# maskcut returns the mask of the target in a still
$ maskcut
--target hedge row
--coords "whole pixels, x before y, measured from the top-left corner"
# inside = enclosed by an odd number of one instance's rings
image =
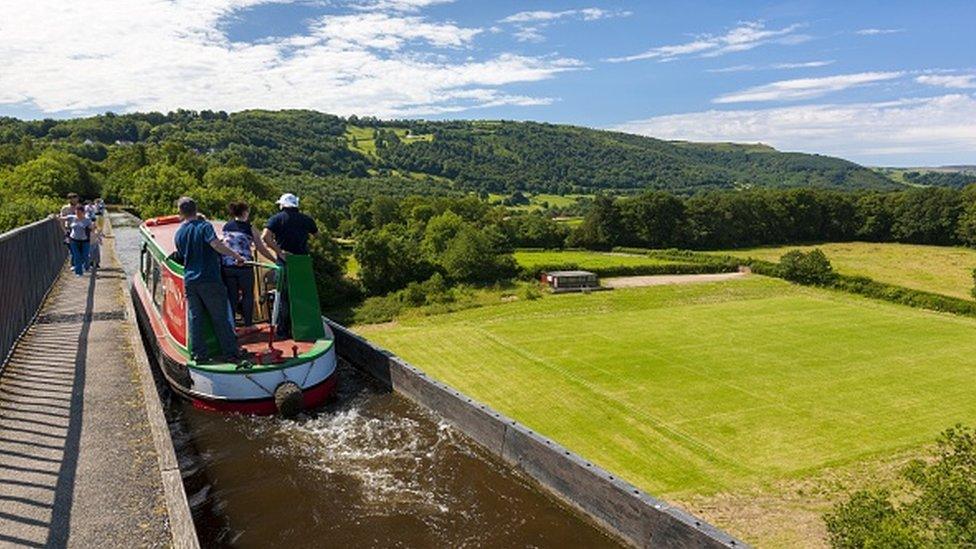
[[[618,266],[595,268],[582,267],[575,263],[562,263],[539,265],[535,266],[530,269],[522,269],[522,278],[538,278],[544,272],[570,270],[584,270],[592,272],[602,277],[625,276],[664,275],[689,274],[707,274],[729,272],[737,270],[737,265],[731,268],[725,263],[679,263],[625,266]]]
[[[909,306],[972,317],[976,317],[976,302],[960,298],[922,291],[876,281],[867,277],[843,275],[836,274],[828,287],[864,296]]]
[[[976,302],[956,297],[913,289],[897,285],[880,282],[868,277],[847,275],[834,273],[829,282],[820,286],[897,304],[965,316],[976,317]],[[742,263],[751,268],[753,273],[772,277],[783,278],[783,274],[779,264],[750,258]]]

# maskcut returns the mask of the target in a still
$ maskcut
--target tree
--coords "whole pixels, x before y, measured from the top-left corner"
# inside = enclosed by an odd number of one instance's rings
[[[436,262],[440,255],[446,251],[450,243],[465,225],[464,220],[458,215],[452,211],[447,211],[442,214],[434,217],[429,220],[425,229],[422,245],[424,252],[431,260]]]
[[[88,162],[72,154],[51,149],[48,149],[36,158],[18,166],[0,180],[0,186],[15,189],[19,194],[29,197],[46,197],[62,199],[71,191],[85,197],[93,198],[100,194],[100,186],[89,169]]]
[[[511,277],[515,274],[517,267],[511,255],[498,254],[494,248],[489,236],[470,225],[464,225],[449,242],[446,248],[437,258],[437,264],[442,267],[449,278],[456,281],[477,282],[492,281]]]
[[[785,279],[801,284],[816,285],[828,284],[834,277],[831,264],[822,250],[818,248],[806,253],[799,250],[792,250],[783,255],[780,260],[780,267],[782,275]]]
[[[377,196],[372,202],[369,210],[371,215],[372,227],[376,228],[380,228],[392,223],[398,223],[402,221],[399,208],[399,203],[394,199],[388,196]]]
[[[936,455],[930,460],[915,459],[901,473],[904,484],[860,490],[824,516],[832,546],[843,548],[888,547],[969,547],[976,545],[976,433],[971,429],[957,425],[941,434],[938,439]]]
[[[360,267],[359,278],[366,291],[372,295],[379,295],[405,287],[409,282],[426,280],[434,271],[422,255],[418,243],[401,233],[387,228],[378,230],[374,229],[359,235],[354,250],[354,255]]]
[[[685,209],[683,201],[672,194],[659,191],[645,193],[633,199],[622,201],[620,211],[623,218],[623,225],[627,228],[621,238],[625,244],[655,248],[670,247],[683,240],[685,218]]]
[[[620,220],[620,212],[614,199],[606,196],[598,196],[595,200],[593,205],[585,217],[583,223],[571,236],[570,244],[595,249],[608,249],[616,245],[622,231],[622,226]]]

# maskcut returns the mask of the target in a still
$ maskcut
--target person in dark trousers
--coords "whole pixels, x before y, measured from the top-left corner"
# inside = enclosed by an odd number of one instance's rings
[[[209,315],[225,361],[230,362],[243,362],[244,354],[238,347],[226,288],[221,279],[221,255],[231,256],[239,266],[246,261],[241,255],[228,248],[217,236],[212,225],[198,215],[197,206],[194,200],[188,197],[181,197],[177,203],[180,216],[183,221],[175,236],[175,244],[184,266],[184,281],[188,311],[190,343],[193,358],[197,363],[209,361],[209,357],[204,335],[204,315]]]
[[[266,247],[257,230],[249,221],[249,205],[244,202],[235,202],[228,205],[228,212],[233,219],[223,226],[223,241],[226,246],[240,255],[247,261],[253,261],[252,245],[263,255],[274,262],[273,252]],[[254,301],[254,269],[249,266],[239,266],[232,257],[222,255],[222,275],[232,310],[240,310],[244,326],[253,326]]]
[[[307,255],[309,251],[308,246],[309,236],[318,234],[318,229],[313,219],[299,211],[299,198],[291,193],[284,193],[277,202],[281,210],[269,219],[262,234],[263,242],[277,254],[277,264],[284,268],[287,255]],[[288,307],[287,283],[284,276],[276,282],[279,302],[279,314],[275,321],[277,328],[277,336],[281,339],[290,338],[291,322]]]

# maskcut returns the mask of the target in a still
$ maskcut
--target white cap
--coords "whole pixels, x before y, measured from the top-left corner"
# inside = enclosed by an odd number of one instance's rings
[[[295,195],[291,193],[285,193],[278,199],[276,203],[282,207],[293,208],[299,208],[299,198]]]

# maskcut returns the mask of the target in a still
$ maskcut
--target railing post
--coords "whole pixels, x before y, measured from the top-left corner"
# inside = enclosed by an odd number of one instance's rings
[[[63,240],[64,234],[59,221],[49,218],[0,234],[0,370],[5,365],[16,342],[35,317],[45,297],[63,268],[67,250]]]

